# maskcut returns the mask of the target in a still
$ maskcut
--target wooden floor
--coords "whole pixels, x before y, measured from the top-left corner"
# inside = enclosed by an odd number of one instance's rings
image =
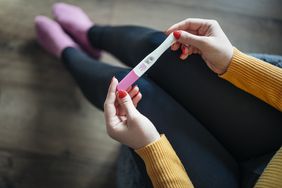
[[[49,188],[114,187],[116,158],[119,150],[119,144],[111,140],[106,134],[103,117],[103,113],[92,106],[84,99],[71,77],[58,60],[50,57],[41,49],[35,41],[33,22],[34,17],[39,14],[51,16],[50,9],[55,0],[0,0],[0,154],[0,188]],[[282,54],[282,25],[281,0],[143,0],[68,0],[68,2],[81,6],[95,22],[114,25],[125,24],[134,24],[152,27],[160,30],[164,30],[174,23],[187,17],[196,17],[217,19],[231,41],[233,45],[246,52],[256,52]],[[103,58],[107,62],[118,64],[116,60],[108,55]]]

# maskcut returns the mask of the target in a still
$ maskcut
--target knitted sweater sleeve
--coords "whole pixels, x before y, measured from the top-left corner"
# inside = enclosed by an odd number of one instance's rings
[[[234,85],[243,90],[253,95],[267,103],[275,108],[280,111],[282,111],[282,69],[280,68],[260,60],[245,54],[234,48],[234,52],[233,57],[229,66],[226,72],[222,75],[220,77],[230,82]]]
[[[147,172],[153,184],[154,188],[194,188],[180,160],[167,139],[163,134],[160,139],[136,151],[139,156],[144,160]]]

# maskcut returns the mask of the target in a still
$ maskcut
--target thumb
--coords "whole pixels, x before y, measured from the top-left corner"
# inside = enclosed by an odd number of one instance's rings
[[[125,111],[127,115],[130,115],[136,112],[136,108],[135,107],[130,96],[127,92],[123,90],[119,90],[117,93],[118,102]]]
[[[192,34],[188,32],[180,30],[176,31],[174,31],[173,34],[174,36],[177,40],[179,42],[186,45],[190,45],[195,47],[199,49],[201,49],[206,42],[207,44],[208,38],[209,37],[204,36],[200,36]]]

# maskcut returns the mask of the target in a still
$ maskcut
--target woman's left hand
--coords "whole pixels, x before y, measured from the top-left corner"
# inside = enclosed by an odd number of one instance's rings
[[[136,97],[140,94],[140,97],[136,98],[134,96],[134,92],[129,91],[129,94],[125,91],[120,91],[116,92],[116,88],[118,84],[117,78],[113,78],[110,85],[108,92],[107,97],[104,104],[104,112],[106,124],[107,132],[112,138],[134,149],[138,149],[143,147],[159,139],[160,135],[151,121],[139,112],[135,107],[141,99],[141,93],[137,94]]]

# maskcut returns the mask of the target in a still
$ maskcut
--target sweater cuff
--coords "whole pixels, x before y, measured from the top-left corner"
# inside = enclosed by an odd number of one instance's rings
[[[159,139],[144,147],[139,149],[135,150],[138,155],[145,161],[149,161],[154,160],[155,156],[157,159],[161,158],[157,155],[159,155],[161,151],[162,153],[168,150],[171,150],[172,148],[172,147],[164,134],[161,134],[160,138]],[[155,161],[152,162],[155,163]]]
[[[134,151],[142,158],[145,163],[147,172],[152,182],[154,187],[184,187],[188,188],[193,186],[189,179],[187,174],[182,164],[165,135],[161,135],[160,139],[140,149]]]
[[[243,53],[238,50],[237,48],[233,47],[233,55],[230,63],[227,70],[224,74],[220,75],[219,76],[229,81],[231,80],[238,75],[239,75],[240,72],[245,71],[249,71],[244,73],[248,76],[246,77],[251,76],[247,73],[250,72],[250,66],[257,66],[257,61],[261,61],[253,57]],[[263,64],[265,63],[264,61]]]

